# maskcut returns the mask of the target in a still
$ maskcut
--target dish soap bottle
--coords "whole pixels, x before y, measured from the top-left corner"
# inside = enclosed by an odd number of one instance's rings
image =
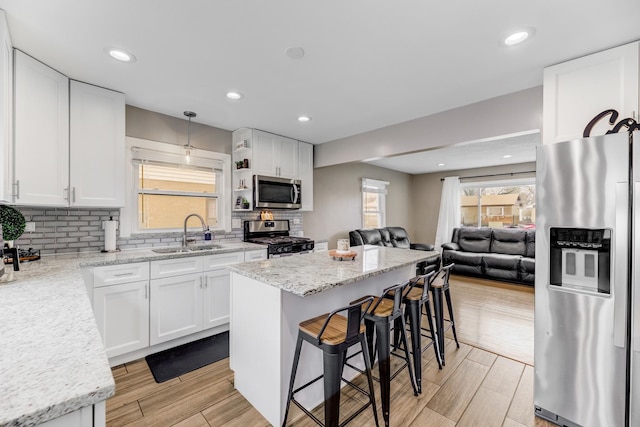
[[[206,227],[204,234],[204,240],[207,241],[211,241],[212,237],[211,230],[210,232],[209,227]]]

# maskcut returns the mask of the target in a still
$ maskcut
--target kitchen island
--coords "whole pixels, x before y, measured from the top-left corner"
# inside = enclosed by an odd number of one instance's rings
[[[380,295],[383,289],[415,276],[415,264],[440,256],[439,252],[433,252],[376,246],[352,247],[357,254],[354,261],[337,261],[324,252],[231,265],[231,280],[230,365],[235,374],[234,383],[236,389],[273,425],[282,425],[299,322],[344,306],[365,295]],[[305,383],[322,374],[322,351],[305,344],[302,351],[295,387]],[[309,409],[324,401],[323,388],[321,380],[297,395],[297,399]],[[357,376],[357,372],[347,367],[344,374],[347,378]],[[351,360],[356,365],[362,361],[360,356]]]

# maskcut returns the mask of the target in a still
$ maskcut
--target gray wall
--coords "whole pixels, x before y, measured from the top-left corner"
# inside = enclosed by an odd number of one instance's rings
[[[126,136],[180,145],[187,145],[188,121],[186,117],[182,119],[127,105],[126,110]],[[197,148],[230,154],[232,142],[232,132],[197,123],[198,117],[192,118],[190,142]]]
[[[348,238],[348,231],[362,228],[361,219],[361,179],[366,177],[390,182],[386,201],[387,225],[401,226],[406,227],[408,232],[412,234],[411,208],[412,204],[412,175],[362,163],[352,163],[314,169],[314,212],[303,212],[304,235],[317,239],[324,238],[329,239],[329,249],[335,248],[337,239]]]
[[[417,175],[413,176],[413,189],[412,189],[414,205],[412,223],[415,234],[410,235],[415,242],[431,243],[435,242],[442,186],[441,178],[452,176],[459,176],[462,183],[478,181],[483,181],[511,179],[507,176],[501,176],[472,179],[461,179],[466,176],[488,175],[527,171],[535,171],[535,162],[502,166],[472,169]],[[514,178],[534,177],[535,173],[529,174],[516,174]]]
[[[321,167],[424,150],[430,148],[541,129],[542,117],[542,85],[526,90],[512,93],[454,109],[323,144],[317,145],[314,152],[314,163],[316,167]]]

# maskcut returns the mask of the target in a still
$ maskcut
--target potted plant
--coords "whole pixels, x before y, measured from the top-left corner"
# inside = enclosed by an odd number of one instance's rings
[[[244,161],[242,160],[234,162],[236,163],[236,168],[238,169],[242,169],[244,164]]]
[[[245,209],[249,209],[250,205],[248,200],[247,199],[243,197],[242,200],[242,208]]]
[[[2,232],[5,240],[9,247],[13,247],[13,241],[19,238],[24,232],[26,224],[24,216],[20,212],[13,208],[5,205],[0,205],[0,224],[2,224]]]

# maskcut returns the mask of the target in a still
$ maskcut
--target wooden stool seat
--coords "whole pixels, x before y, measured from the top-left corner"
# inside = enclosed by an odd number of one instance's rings
[[[374,298],[372,305],[366,313],[372,315],[379,317],[388,317],[392,315],[394,308],[394,304],[393,299],[385,298],[381,297],[367,296],[367,298],[371,297]],[[381,301],[378,303],[379,299]]]
[[[320,337],[320,341],[325,344],[332,345],[338,345],[343,343],[346,341],[348,321],[346,317],[335,314],[329,321],[324,331]],[[321,330],[330,315],[327,313],[305,321],[301,322],[299,326],[300,331],[314,337],[319,335]],[[360,324],[360,333],[365,333],[365,328],[364,324]]]

